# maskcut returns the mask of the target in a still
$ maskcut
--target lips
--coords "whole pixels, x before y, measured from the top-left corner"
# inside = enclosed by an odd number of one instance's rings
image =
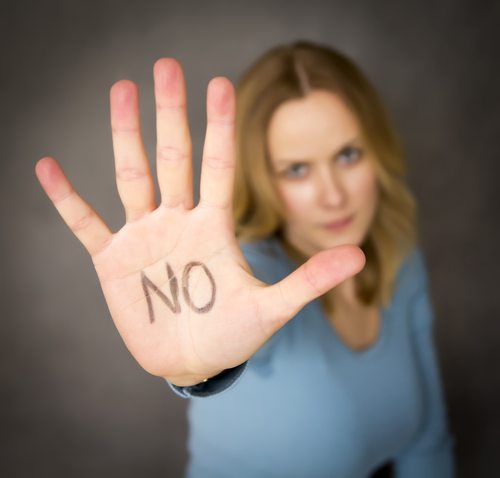
[[[323,228],[330,231],[336,230],[340,230],[344,228],[350,224],[352,222],[353,216],[350,216],[346,218],[339,221],[327,224]]]

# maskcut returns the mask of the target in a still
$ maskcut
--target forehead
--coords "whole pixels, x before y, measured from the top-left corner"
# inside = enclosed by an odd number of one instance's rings
[[[286,158],[303,159],[336,151],[347,142],[360,136],[360,130],[356,118],[339,96],[332,92],[321,90],[314,90],[303,98],[288,100],[280,105],[273,114],[269,124],[267,140],[271,159]]]

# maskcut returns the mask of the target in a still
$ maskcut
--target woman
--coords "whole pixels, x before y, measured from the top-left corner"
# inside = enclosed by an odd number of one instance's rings
[[[243,79],[238,92],[237,143],[234,130],[235,100],[230,82],[219,77],[210,83],[207,96],[208,125],[202,167],[199,204],[194,208],[191,187],[191,150],[186,114],[182,68],[173,60],[158,60],[154,69],[158,132],[157,165],[162,201],[158,208],[154,201],[154,187],[140,136],[137,88],[131,82],[120,81],[111,89],[111,113],[118,189],[126,211],[127,225],[114,235],[94,212],[74,191],[58,165],[48,157],[37,164],[38,178],[61,214],[91,255],[113,318],[129,350],[147,371],[166,378],[178,394],[193,398],[189,408],[191,458],[187,473],[190,477],[298,477],[313,476],[366,477],[383,464],[392,460],[397,477],[453,477],[451,446],[431,336],[432,316],[428,300],[424,260],[415,245],[413,201],[402,180],[403,162],[383,109],[368,81],[348,59],[323,47],[301,43],[272,51],[252,67]],[[236,230],[232,216],[234,172],[238,157],[235,204]]]

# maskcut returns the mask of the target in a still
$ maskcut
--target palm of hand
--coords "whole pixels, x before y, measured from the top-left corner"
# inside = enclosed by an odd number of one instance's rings
[[[127,224],[114,235],[90,206],[77,195],[57,163],[51,158],[43,158],[37,165],[38,179],[64,219],[92,256],[110,312],[125,343],[138,362],[149,372],[166,378],[178,385],[190,385],[244,362],[280,327],[305,304],[360,270],[365,262],[362,253],[355,246],[343,246],[318,254],[283,281],[273,286],[267,286],[254,278],[235,239],[231,205],[235,163],[234,117],[234,91],[227,79],[215,78],[209,86],[207,101],[208,124],[204,152],[200,190],[200,203],[194,209],[191,186],[191,147],[186,115],[185,90],[181,66],[173,60],[163,58],[154,66],[158,132],[157,166],[162,202],[158,208],[154,202],[154,187],[140,133],[137,88],[132,82],[120,81],[111,90],[111,118],[118,190],[126,211]]]
[[[145,369],[154,374],[167,377],[174,382],[185,383],[177,376],[194,375],[188,382],[198,382],[224,369],[243,363],[272,334],[253,324],[255,338],[249,342],[248,334],[251,321],[260,317],[253,295],[264,287],[251,274],[235,240],[230,223],[225,225],[219,210],[207,207],[190,210],[159,208],[146,219],[128,225],[118,233],[111,245],[93,259],[108,305],[123,338],[132,353]],[[242,338],[241,320],[248,325]]]

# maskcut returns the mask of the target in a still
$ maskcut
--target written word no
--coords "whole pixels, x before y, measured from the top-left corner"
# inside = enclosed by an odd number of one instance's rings
[[[215,303],[216,287],[214,279],[208,268],[201,262],[194,261],[187,264],[184,269],[182,280],[182,289],[184,300],[193,311],[200,314],[209,312]],[[144,293],[147,301],[150,323],[155,321],[154,311],[150,293],[150,290],[157,294],[158,296],[171,311],[177,314],[181,313],[181,306],[179,300],[179,288],[177,279],[169,263],[167,261],[166,266],[171,297],[170,299],[149,279],[143,271],[141,271],[141,280]],[[193,302],[189,290],[189,281],[191,270],[197,267],[201,268],[209,280],[211,287],[211,298],[203,307],[197,307]]]

